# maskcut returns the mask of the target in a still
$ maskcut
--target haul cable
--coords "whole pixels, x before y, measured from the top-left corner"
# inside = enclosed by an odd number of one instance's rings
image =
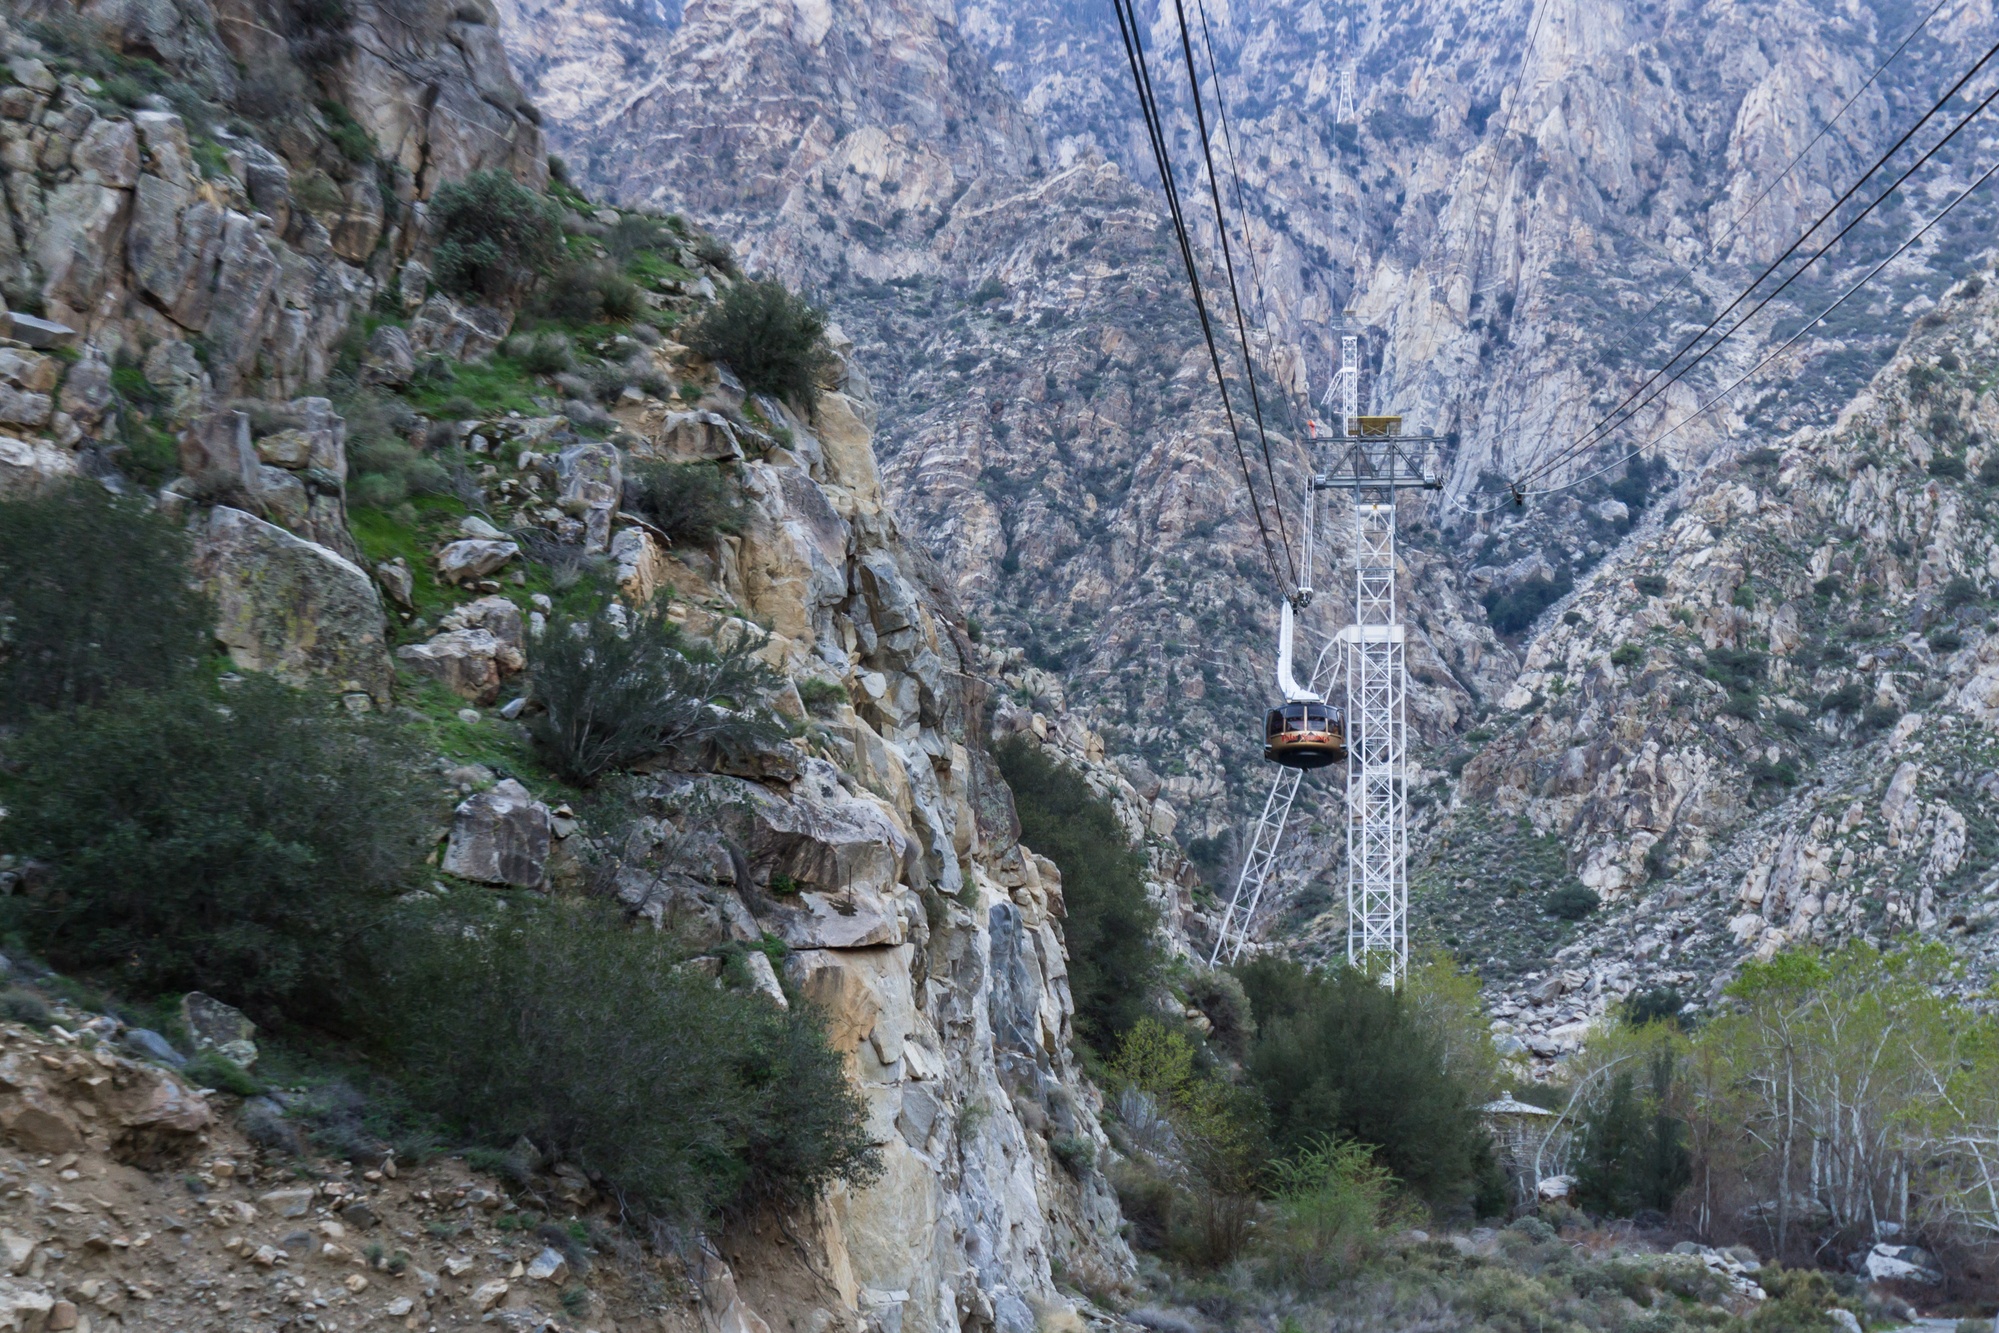
[[[1139,26],[1131,0],[1112,0],[1155,162],[1167,201],[1170,221],[1175,234],[1216,379],[1228,425],[1272,575],[1281,582],[1283,576],[1255,488],[1244,444],[1236,421],[1177,190],[1177,186],[1145,60]]]

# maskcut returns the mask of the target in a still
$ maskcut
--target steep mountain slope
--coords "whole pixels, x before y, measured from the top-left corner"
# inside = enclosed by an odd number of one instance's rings
[[[1276,591],[1164,224],[1108,13],[1075,4],[630,8],[573,0],[505,7],[510,44],[561,151],[607,193],[684,209],[742,242],[750,260],[821,288],[880,388],[885,475],[894,498],[980,621],[1052,674],[1099,731],[1165,775],[1189,837],[1232,831],[1260,780],[1250,722],[1266,697]],[[1258,337],[1281,516],[1295,547],[1303,456],[1294,406],[1325,391],[1342,310],[1363,333],[1371,399],[1453,439],[1446,495],[1410,501],[1410,602],[1423,631],[1414,719],[1435,740],[1503,693],[1516,664],[1479,605],[1523,593],[1501,623],[1513,635],[1544,599],[1625,539],[1636,503],[1701,465],[1735,418],[1705,417],[1676,434],[1644,477],[1611,490],[1620,469],[1525,514],[1492,505],[1487,475],[1513,472],[1584,426],[1784,242],[1960,68],[1991,16],[1984,4],[1940,16],[1738,229],[1733,223],[1914,22],[1899,11],[1818,4],[1470,6],[1443,2],[1352,15],[1307,2],[1208,11],[1228,111],[1252,253],[1237,257]],[[1756,406],[1756,421],[1785,429],[1837,409],[1979,240],[1987,205],[1974,203],[1871,302],[1844,311]],[[1171,5],[1141,11],[1191,214],[1211,260],[1217,253]],[[1821,296],[1829,279],[1811,276],[1688,383],[1710,385]],[[1837,253],[1843,272],[1907,232],[1907,208]],[[1699,400],[1683,387],[1638,418],[1636,437],[1656,432]],[[1319,586],[1339,590],[1344,524],[1336,514]],[[1270,479],[1254,442],[1247,460],[1271,531]],[[1340,120],[1339,84],[1357,71],[1354,118]],[[1971,169],[1953,152],[1924,197]],[[1336,599],[1318,608],[1329,628],[1345,614]]]
[[[1946,933],[1984,961],[1999,887],[1999,619],[1999,455],[1994,455],[1999,289],[1984,272],[1962,282],[1833,424],[1734,449],[1686,487],[1695,498],[1648,523],[1629,546],[1591,575],[1537,638],[1482,747],[1457,755],[1463,773],[1420,879],[1419,907],[1436,933],[1485,967],[1505,994],[1498,1013],[1520,1025],[1542,1055],[1574,1043],[1577,1022],[1637,990],[1670,985],[1689,1001],[1710,1000],[1736,958],[1800,942]],[[1511,849],[1541,834],[1566,849],[1568,869],[1609,904],[1599,919],[1537,952],[1519,944],[1564,876],[1559,856],[1542,879]]]
[[[744,240],[751,262],[824,287],[880,391],[886,476],[897,502],[981,622],[1066,686],[1067,701],[1120,749],[1138,752],[1162,775],[1192,837],[1228,830],[1250,752],[1242,730],[1263,704],[1276,593],[1234,455],[1214,444],[1222,428],[1194,318],[1152,200],[1120,170],[1094,158],[1052,168],[1034,122],[1012,102],[946,17],[889,5],[825,11],[819,20],[714,5],[691,7],[675,27],[590,8],[513,6],[507,21],[525,76],[541,90],[558,143],[607,192],[683,208]],[[1424,659],[1425,718],[1445,726],[1464,714],[1471,696],[1453,672],[1481,680],[1498,654],[1492,639],[1452,618],[1452,578],[1432,560],[1415,577],[1438,582],[1440,642]],[[1272,440],[1287,533],[1295,548],[1301,456],[1280,434]],[[722,65],[779,75],[804,66],[816,80],[773,99],[711,72]],[[1262,458],[1256,456],[1263,520],[1277,534]],[[604,53],[624,43],[643,86]],[[615,41],[576,38],[590,24],[608,25]],[[848,65],[871,70],[868,82],[842,83]]]

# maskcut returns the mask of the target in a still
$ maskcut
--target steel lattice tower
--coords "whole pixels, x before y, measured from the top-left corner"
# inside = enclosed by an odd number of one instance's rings
[[[1399,985],[1407,966],[1406,646],[1395,598],[1396,499],[1398,490],[1441,485],[1431,459],[1432,438],[1401,434],[1401,417],[1358,414],[1358,339],[1342,338],[1340,453],[1331,471],[1315,479],[1316,486],[1352,492],[1356,535],[1354,621],[1339,633],[1346,655],[1347,701],[1345,714],[1350,748],[1347,776],[1348,962],[1377,971],[1388,985]]]

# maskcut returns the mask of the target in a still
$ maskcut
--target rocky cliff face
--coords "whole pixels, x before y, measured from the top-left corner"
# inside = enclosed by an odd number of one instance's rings
[[[545,178],[540,130],[506,63],[490,13],[420,4],[357,9],[350,30],[315,27],[298,13],[261,6],[57,4],[9,7],[10,84],[1,113],[9,221],[0,231],[0,285],[11,308],[71,327],[91,349],[57,402],[19,405],[6,424],[47,435],[58,450],[70,450],[115,410],[111,363],[129,361],[153,389],[194,410],[210,397],[294,397],[327,375],[334,345],[424,242],[422,204],[439,182],[489,167],[509,170],[532,182]]]
[[[533,416],[455,404],[387,415],[395,438],[458,461],[447,520],[416,522],[375,507],[358,541],[348,522],[348,421],[316,389],[339,358],[379,395],[491,355],[511,315],[428,295],[426,202],[439,184],[485,168],[546,182],[539,118],[509,71],[492,15],[476,6],[354,5],[339,21],[310,9],[59,6],[10,10],[4,33],[13,81],[0,94],[9,217],[0,264],[13,338],[0,347],[0,494],[15,496],[78,473],[155,497],[197,532],[197,571],[218,603],[217,638],[240,666],[341,693],[348,708],[406,708],[435,680],[465,725],[520,739],[500,699],[533,664],[549,601],[529,599],[519,571],[529,559],[606,562],[630,607],[659,596],[697,639],[754,633],[785,682],[773,701],[799,735],[727,773],[656,773],[642,783],[642,816],[627,828],[583,828],[508,772],[447,762],[462,798],[440,868],[465,880],[526,889],[566,883],[602,862],[631,909],[745,965],[777,1004],[797,995],[820,1004],[866,1098],[885,1174],[783,1224],[784,1238],[741,1227],[687,1261],[698,1304],[670,1315],[728,1328],[1029,1329],[1067,1307],[1055,1281],[1115,1287],[1133,1271],[1100,1158],[1096,1097],[1073,1057],[1058,871],[1019,842],[1010,797],[987,753],[994,720],[1065,750],[1155,851],[1155,891],[1176,935],[1192,883],[1142,773],[1138,786],[1103,765],[1103,739],[1050,703],[1038,714],[995,698],[994,674],[1021,670],[976,645],[954,588],[897,524],[874,456],[875,399],[858,367],[843,361],[807,418],[741,390],[672,341],[614,339],[595,349],[623,369],[606,414],[573,375]],[[645,459],[720,465],[742,504],[743,531],[707,544],[673,544],[621,507],[625,471]],[[687,247],[687,279],[655,285],[651,304],[692,308],[728,278],[726,260]],[[565,224],[584,247],[618,219],[570,212]],[[782,985],[761,949],[782,940]],[[350,333],[367,313],[380,325],[364,345]],[[850,77],[872,78],[859,50]]]
[[[662,777],[646,798],[660,813],[625,836],[618,890],[636,910],[717,946],[775,936],[789,946],[783,967],[796,992],[826,1008],[835,1043],[849,1055],[887,1165],[878,1184],[833,1195],[804,1232],[806,1260],[762,1233],[723,1239],[745,1302],[774,1326],[1030,1330],[1043,1310],[1062,1305],[1052,1277],[1114,1286],[1132,1271],[1113,1196],[1091,1162],[1102,1148],[1095,1094],[1075,1066],[1061,922],[1060,872],[1019,842],[1010,797],[989,756],[990,687],[951,594],[887,514],[865,423],[874,414],[866,383],[856,375],[823,395],[810,421],[764,399],[758,409],[789,441],[739,463],[750,518],[744,532],[706,556],[669,551],[632,528],[627,577],[680,591],[674,610],[704,637],[749,620],[772,629],[765,655],[798,684],[838,682],[852,703],[815,703],[803,746],[767,756],[761,777]],[[686,434],[675,420],[633,442],[634,453],[669,455]]]

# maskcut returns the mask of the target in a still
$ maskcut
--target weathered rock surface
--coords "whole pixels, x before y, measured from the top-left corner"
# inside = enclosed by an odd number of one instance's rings
[[[455,814],[442,866],[446,872],[482,883],[534,888],[544,886],[551,841],[550,810],[514,779],[505,779],[461,803]]]
[[[1566,850],[1569,871],[1606,901],[1606,910],[1497,990],[1494,1013],[1542,1059],[1573,1049],[1589,1019],[1637,991],[1670,986],[1690,1005],[1710,1004],[1740,958],[1860,936],[1884,944],[1906,931],[1943,936],[1986,966],[1999,882],[1999,738],[1981,683],[1994,657],[1993,589],[1999,577],[1999,528],[1988,483],[1999,402],[1987,387],[1999,310],[1993,289],[1977,279],[1951,294],[1832,426],[1751,439],[1697,482],[1685,508],[1656,516],[1579,588],[1533,641],[1488,742],[1460,759],[1463,776],[1432,845],[1431,897],[1440,927],[1467,936],[1479,900],[1520,894],[1507,868],[1486,864],[1491,823],[1519,820]],[[1487,926],[1474,949],[1498,942]]]
[[[194,567],[216,606],[216,637],[242,668],[269,672],[294,683],[363,692],[380,705],[389,701],[390,673],[381,600],[367,573],[338,553],[239,510],[219,505],[208,516],[196,538]]]

